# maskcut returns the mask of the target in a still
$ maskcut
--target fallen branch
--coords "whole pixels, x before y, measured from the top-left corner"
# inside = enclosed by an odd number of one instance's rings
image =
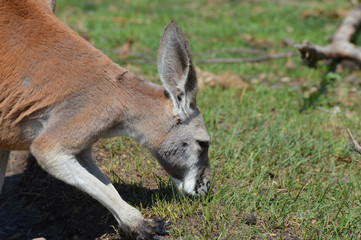
[[[292,0],[294,1],[284,0],[270,0],[271,3],[283,5],[287,5],[304,6],[316,6],[319,4],[314,2],[308,1],[298,1]],[[249,2],[253,4],[259,2],[259,3],[263,3],[266,1],[262,0],[250,0],[246,1]]]
[[[353,150],[360,154],[361,154],[361,147],[355,139],[352,134],[350,130],[351,129],[347,129],[347,132],[353,144]]]
[[[276,59],[286,58],[299,55],[299,53],[297,52],[288,52],[284,53],[272,54],[268,55],[254,58],[223,58],[207,59],[195,60],[194,62],[197,64],[208,64],[229,63],[255,63],[268,61]],[[134,53],[130,53],[129,56],[136,58],[140,58],[138,59],[128,59],[124,60],[125,62],[135,64],[143,64],[156,63],[156,59],[154,58],[139,54]]]
[[[261,50],[253,48],[232,48],[230,49],[221,49],[217,50],[217,49],[211,51],[199,52],[194,52],[193,54],[194,56],[198,56],[207,55],[215,53],[249,53],[257,55],[264,55],[266,52],[263,50]],[[156,62],[156,58],[151,56],[154,56],[158,53],[155,51],[150,51],[150,55],[147,55],[139,53],[131,52],[127,53],[127,57],[138,58],[140,58],[138,59],[133,59],[126,62],[141,63],[149,63]],[[119,49],[105,49],[102,51],[109,52],[110,52],[119,56],[124,55],[124,51],[122,49],[118,48]],[[144,59],[142,60],[138,60],[140,59]]]
[[[354,45],[350,42],[361,25],[361,9],[356,9],[358,10],[351,11],[348,15],[344,20],[332,38],[331,44],[324,46],[313,45],[307,41],[301,44],[296,44],[295,46],[301,54],[302,58],[308,66],[312,67],[316,67],[318,60],[329,59],[347,59],[351,60],[355,62],[361,66],[361,48]]]
[[[150,59],[129,59],[123,60],[124,62],[132,64],[153,64],[157,63],[157,61],[154,57],[154,59],[148,58]]]
[[[252,48],[233,48],[229,49],[218,49],[220,50],[215,49],[210,51],[200,52],[195,52],[192,54],[198,56],[211,54],[216,53],[249,53],[261,55],[267,53],[265,52],[267,51],[258,49]]]
[[[156,61],[156,59],[148,55],[140,54],[142,53],[128,52],[130,53],[126,53],[127,55],[124,59],[128,59],[126,58],[130,57],[142,59],[144,59],[144,61],[151,62]],[[122,56],[126,52],[124,50],[120,49],[116,49],[112,50],[107,50],[105,51],[111,52],[118,55],[118,56]]]
[[[199,64],[203,63],[204,64],[226,63],[254,63],[267,61],[275,59],[285,58],[295,56],[300,54],[297,52],[287,52],[285,53],[272,54],[260,57],[254,58],[227,58],[209,59],[197,60],[196,63]]]

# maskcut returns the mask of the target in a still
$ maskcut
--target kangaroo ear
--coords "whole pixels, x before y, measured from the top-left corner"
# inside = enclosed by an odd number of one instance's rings
[[[190,116],[195,111],[196,107],[197,79],[195,71],[192,62],[190,46],[186,37],[176,22],[172,20],[166,27],[160,44],[160,48],[158,56],[158,70],[161,80],[163,83],[173,102],[175,112],[178,113],[183,120]]]
[[[45,0],[49,7],[52,11],[54,13],[55,12],[56,4],[57,0]]]

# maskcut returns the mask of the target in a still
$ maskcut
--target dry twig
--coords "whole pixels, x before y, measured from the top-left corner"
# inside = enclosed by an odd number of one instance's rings
[[[299,53],[297,52],[284,52],[286,53],[268,54],[270,55],[261,56],[253,58],[223,58],[205,59],[195,60],[194,62],[197,64],[208,64],[229,63],[255,63],[268,61],[276,59],[287,58],[299,55]],[[137,53],[130,53],[129,56],[133,57],[138,59],[127,59],[126,62],[129,63],[137,64],[156,63],[156,59],[150,56],[145,55]],[[115,53],[119,53],[119,52],[118,48],[117,50],[116,50],[111,51]]]
[[[196,61],[197,64],[202,63],[214,64],[215,63],[254,63],[267,61],[275,59],[285,58],[295,56],[300,54],[297,52],[287,52],[285,53],[272,54],[268,55],[254,58],[226,58],[208,59],[200,60]]]
[[[351,60],[355,62],[361,66],[361,48],[354,45],[351,41],[356,32],[361,26],[361,9],[356,9],[358,10],[351,11],[348,15],[344,20],[332,38],[331,44],[326,46],[322,46],[314,45],[305,40],[303,44],[296,44],[295,47],[301,52],[302,58],[306,63],[309,67],[315,67],[318,61],[324,59],[347,59]]]
[[[292,0],[294,1],[284,0],[271,0],[269,1],[275,4],[286,5],[304,6],[316,6],[318,3],[313,2],[309,1],[298,1]],[[249,0],[246,2],[249,2],[253,4],[258,2],[262,3],[266,1],[262,0]]]
[[[361,154],[361,147],[355,139],[352,134],[349,128],[348,127],[347,132],[353,144],[353,150],[360,154]]]
[[[194,52],[193,55],[197,56],[213,54],[214,53],[249,53],[258,55],[262,55],[266,53],[266,51],[261,49],[251,48],[233,48],[229,49],[218,49],[220,50],[215,49],[210,51],[200,52]]]

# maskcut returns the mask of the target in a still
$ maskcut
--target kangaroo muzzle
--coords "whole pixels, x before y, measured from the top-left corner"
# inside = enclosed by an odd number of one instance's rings
[[[211,181],[208,167],[204,167],[201,171],[194,170],[190,170],[183,180],[172,178],[171,177],[172,181],[179,191],[187,195],[197,197],[203,196],[207,195],[211,187]]]

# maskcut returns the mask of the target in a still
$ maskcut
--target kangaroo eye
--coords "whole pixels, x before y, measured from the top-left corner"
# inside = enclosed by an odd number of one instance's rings
[[[208,141],[198,141],[199,146],[203,149],[205,149],[209,148],[210,142]]]

